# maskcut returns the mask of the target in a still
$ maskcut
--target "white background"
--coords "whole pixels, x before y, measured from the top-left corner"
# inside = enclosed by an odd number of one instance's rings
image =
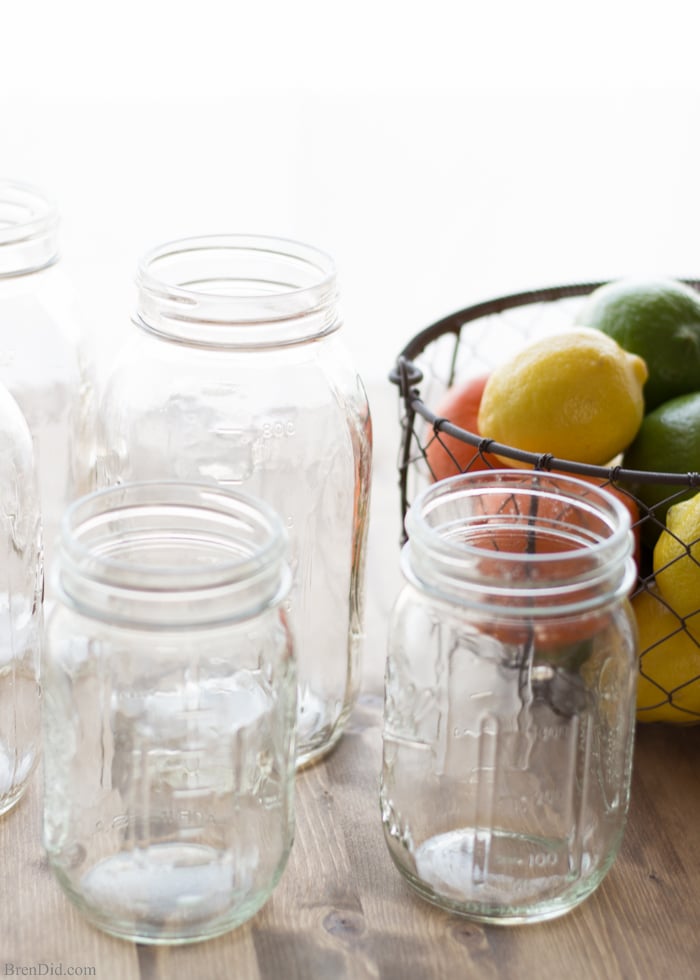
[[[451,0],[123,0],[109,4],[94,0],[0,0],[0,174],[37,184],[55,197],[62,212],[63,266],[77,290],[86,331],[107,362],[129,326],[136,262],[151,247],[182,236],[232,232],[271,234],[300,239],[332,253],[338,269],[348,344],[368,388],[376,433],[368,569],[373,614],[364,678],[377,690],[381,682],[387,613],[398,589],[397,396],[386,377],[401,347],[423,326],[474,301],[538,286],[635,274],[700,277],[700,11],[697,0]]]
[[[123,3],[2,1],[0,5],[0,174],[38,184],[57,198],[63,217],[63,263],[79,292],[89,331],[107,345],[128,328],[134,268],[142,252],[173,237],[222,232],[260,232],[302,239],[330,251],[338,267],[348,343],[369,386],[382,385],[399,349],[416,331],[444,314],[477,300],[523,288],[632,273],[700,275],[700,16],[696,0],[595,0],[575,5],[552,0],[437,0],[250,2],[200,0]]]

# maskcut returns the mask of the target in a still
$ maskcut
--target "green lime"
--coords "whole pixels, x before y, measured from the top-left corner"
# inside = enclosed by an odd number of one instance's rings
[[[624,349],[643,358],[647,365],[649,376],[644,388],[645,409],[650,411],[676,396],[700,390],[700,294],[690,287],[674,279],[639,280],[622,278],[600,287],[591,293],[577,315],[577,323],[599,329],[613,338]]]
[[[659,406],[645,416],[636,437],[624,454],[622,464],[625,469],[644,471],[672,473],[700,472],[700,391],[677,397]],[[671,485],[657,482],[649,483],[639,481],[631,488],[637,497],[650,508],[654,507],[654,516],[665,523],[666,513],[670,505],[695,494],[698,490],[685,484]],[[652,545],[662,529],[652,521],[646,521],[642,528],[643,540]],[[663,503],[664,499],[675,493],[680,494],[671,501]]]

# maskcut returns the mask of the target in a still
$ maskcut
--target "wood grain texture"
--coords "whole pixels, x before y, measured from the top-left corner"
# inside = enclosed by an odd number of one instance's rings
[[[630,818],[619,858],[597,892],[570,914],[553,922],[517,927],[485,927],[434,908],[417,897],[394,868],[383,840],[378,807],[378,777],[381,749],[381,697],[372,693],[362,697],[345,737],[331,757],[297,777],[297,833],[289,864],[271,900],[251,922],[219,939],[182,948],[144,947],[113,939],[88,926],[50,877],[39,842],[39,788],[36,783],[18,809],[0,821],[1,891],[0,976],[9,964],[25,967],[42,964],[95,967],[95,977],[152,980],[240,977],[252,980],[330,978],[398,980],[436,980],[449,977],[632,980],[690,980],[700,974],[700,766],[700,729],[642,728],[638,731]]]
[[[5,964],[26,968],[46,964],[63,967],[92,967],[100,980],[327,980],[616,980],[695,980],[700,974],[700,730],[641,726],[637,733],[631,811],[619,858],[597,892],[576,910],[553,922],[517,927],[485,927],[430,906],[414,894],[393,865],[383,839],[378,800],[381,751],[381,688],[388,613],[398,585],[398,532],[393,445],[388,425],[379,431],[368,575],[368,636],[363,693],[340,745],[326,760],[297,776],[295,842],[286,870],[270,901],[249,923],[219,939],[187,947],[163,948],[140,946],[108,937],[89,926],[53,881],[42,853],[40,838],[40,781],[36,779],[23,803],[0,821],[0,977],[9,975]]]

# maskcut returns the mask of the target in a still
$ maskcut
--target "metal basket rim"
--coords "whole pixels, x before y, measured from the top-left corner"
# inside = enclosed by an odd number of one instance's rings
[[[445,334],[453,333],[457,338],[465,325],[476,320],[522,306],[583,296],[613,280],[601,280],[546,287],[510,294],[476,303],[443,317],[417,333],[403,348],[389,377],[390,381],[397,386],[410,419],[400,466],[404,473],[409,464],[410,440],[415,415],[419,415],[438,433],[443,432],[484,452],[501,455],[539,470],[549,471],[555,469],[578,475],[616,482],[680,485],[700,488],[700,472],[663,472],[632,470],[619,466],[605,467],[559,458],[547,453],[536,454],[488,439],[454,425],[449,419],[436,415],[423,401],[418,387],[424,376],[415,360],[430,344]],[[679,278],[680,282],[700,291],[700,279]]]

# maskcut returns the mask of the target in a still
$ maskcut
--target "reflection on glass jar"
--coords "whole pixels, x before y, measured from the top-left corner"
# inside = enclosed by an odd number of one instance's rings
[[[288,608],[297,643],[299,672],[298,764],[318,758],[337,741],[356,697],[363,630],[363,583],[371,450],[371,422],[364,389],[341,343],[334,266],[325,254],[296,243],[257,237],[223,236],[174,243],[155,250],[140,264],[135,329],[106,381],[98,412],[97,487],[144,479],[210,480],[224,487],[239,488],[269,502],[282,517],[288,534],[293,581]]]
[[[410,883],[428,900],[481,921],[506,923],[543,920],[567,912],[596,888],[612,864],[621,842],[628,807],[634,725],[637,639],[627,597],[636,575],[627,510],[603,490],[575,479],[511,470],[467,474],[435,484],[416,499],[405,521],[409,540],[402,557],[407,584],[397,600],[391,624],[386,674],[381,805],[385,836],[392,858]]]
[[[60,264],[58,234],[59,218],[56,206],[40,190],[19,182],[0,180],[0,381],[6,385],[21,408],[33,436],[40,488],[45,547],[50,560],[61,517],[67,503],[82,490],[83,465],[76,453],[77,442],[81,441],[83,451],[92,453],[86,430],[91,388],[81,361],[81,347],[77,319],[77,303]]]
[[[0,384],[0,546],[2,553],[0,564],[0,815],[15,805],[26,790],[39,756],[41,736],[39,675],[42,625],[43,570],[40,509],[31,436],[25,420],[17,404],[5,387]]]
[[[285,866],[293,836],[294,731],[296,708],[296,675],[291,636],[283,609],[289,585],[283,528],[276,514],[262,504],[208,485],[143,483],[105,490],[81,499],[67,511],[55,571],[56,603],[48,618],[45,663],[45,760],[44,841],[53,870],[69,896],[95,925],[113,934],[143,942],[180,943],[214,937],[248,919],[269,897]]]

